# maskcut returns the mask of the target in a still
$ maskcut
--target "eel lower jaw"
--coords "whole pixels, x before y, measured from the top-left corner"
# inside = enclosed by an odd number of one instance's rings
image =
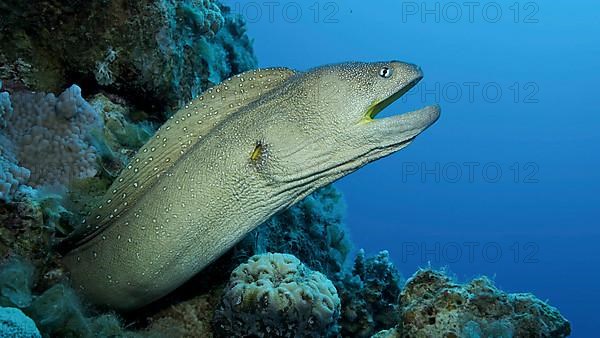
[[[374,121],[384,124],[389,128],[405,132],[418,131],[417,134],[426,129],[438,120],[440,116],[441,110],[440,105],[431,105],[417,110],[376,120]]]

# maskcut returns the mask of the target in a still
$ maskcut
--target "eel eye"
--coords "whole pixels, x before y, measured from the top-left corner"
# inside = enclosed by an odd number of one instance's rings
[[[386,78],[390,78],[393,74],[393,69],[392,69],[388,67],[384,67],[380,69],[379,74],[381,77]]]

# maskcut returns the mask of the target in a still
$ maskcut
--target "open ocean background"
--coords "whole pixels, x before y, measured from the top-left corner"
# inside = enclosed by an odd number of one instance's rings
[[[375,1],[227,1],[227,5],[245,17],[261,67],[276,66],[307,69],[317,65],[347,61],[379,61],[396,59],[416,63],[423,68],[426,78],[403,99],[386,110],[387,114],[409,111],[428,104],[439,103],[442,107],[442,118],[406,149],[390,157],[371,164],[337,183],[344,193],[347,204],[347,223],[356,249],[363,248],[369,255],[387,249],[406,279],[420,267],[447,268],[461,282],[482,274],[492,277],[499,288],[511,292],[530,292],[559,309],[572,324],[573,337],[597,337],[597,310],[600,303],[600,220],[600,119],[598,85],[600,78],[600,5],[595,1],[452,2],[379,0]]]

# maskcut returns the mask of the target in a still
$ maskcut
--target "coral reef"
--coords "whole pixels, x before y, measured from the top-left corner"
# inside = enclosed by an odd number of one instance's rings
[[[0,92],[0,127],[5,127],[6,125],[5,116],[9,116],[13,114],[12,104],[10,100],[10,96],[8,92]],[[0,80],[0,89],[2,89],[2,83]]]
[[[19,192],[11,202],[0,202],[0,257],[19,256],[31,263],[41,271],[41,278],[48,282],[52,282],[52,278],[47,273],[56,268],[56,264],[53,260],[54,254],[51,249],[52,241],[56,228],[52,228],[50,214],[55,214],[60,210],[54,209],[55,203],[47,203],[43,200],[35,200],[33,194]],[[24,269],[20,268],[15,272],[11,272],[6,275],[0,274],[0,284],[4,282],[4,277],[15,276]],[[46,219],[43,213],[47,214]]]
[[[393,329],[379,331],[375,334],[370,337],[372,338],[402,338],[402,336],[400,332],[397,328],[391,328]]]
[[[103,94],[96,94],[90,99],[90,103],[95,110],[103,117],[105,127],[103,131],[103,135],[96,137],[104,141],[109,148],[106,152],[110,152],[112,156],[125,156],[120,158],[120,161],[127,162],[133,155],[154,133],[157,127],[147,120],[148,116],[144,112],[132,110],[126,103],[119,103],[117,97],[110,98]]]
[[[20,186],[25,184],[29,179],[31,174],[29,170],[18,165],[14,152],[14,145],[0,132],[0,200],[11,200],[13,196],[17,191]],[[0,130],[6,127],[7,123],[7,118],[10,118],[14,113],[10,96],[8,92],[0,92]],[[2,82],[0,79],[0,90],[2,87]]]
[[[166,308],[150,316],[147,328],[140,332],[144,335],[154,334],[160,337],[198,337],[209,338],[213,337],[212,328],[212,321],[215,310],[218,306],[221,298],[222,288],[217,286],[212,288],[209,292],[198,295],[190,300],[184,301]]]
[[[33,187],[59,185],[66,185],[73,180],[94,176],[97,172],[96,159],[96,151],[88,142],[90,132],[95,129],[102,130],[103,126],[102,121],[97,113],[81,96],[81,89],[74,84],[57,97],[52,94],[24,92],[13,93],[10,98],[14,112],[4,118],[7,126],[2,129],[3,141],[1,146],[4,159],[11,161],[26,169],[19,169],[21,173],[20,180],[15,177],[15,169],[11,170],[14,181],[10,189],[4,189],[14,194],[16,184],[25,182]],[[23,172],[27,170],[29,174]]]
[[[29,321],[12,322],[15,330],[29,330],[31,326],[36,327],[43,336],[62,337],[142,337],[133,332],[125,331],[122,327],[118,318],[112,314],[105,314],[97,316],[89,315],[78,299],[73,290],[64,284],[55,282],[53,286],[45,290],[39,295],[33,292],[37,278],[37,273],[32,265],[23,260],[13,258],[0,264],[0,304],[2,311],[20,311],[29,317]],[[2,329],[3,320],[0,310],[0,334],[4,337]]]
[[[144,112],[132,109],[124,103],[118,103],[121,99],[117,97],[110,98],[103,94],[96,94],[90,100],[90,104],[103,120],[104,129],[92,133],[90,141],[98,154],[99,160],[97,164],[99,173],[93,177],[75,181],[70,184],[64,204],[72,215],[69,223],[74,224],[79,222],[100,200],[114,179],[129,162],[136,152],[154,133],[156,128],[155,124],[148,121],[148,117]]]
[[[97,94],[88,102],[82,98],[80,87],[73,85],[56,98],[53,94],[35,93],[20,91],[9,95],[5,92],[0,95],[10,109],[2,121],[7,125],[0,130],[0,198],[9,202],[21,187],[53,187],[57,193],[72,185],[81,186],[81,181],[91,178],[105,178],[107,187],[137,150],[154,133],[155,125],[146,121],[147,115],[113,102],[103,94]],[[140,122],[133,121],[132,116],[136,117]]]
[[[257,254],[272,252],[288,253],[301,258],[307,266],[326,275],[330,278],[334,278],[335,274],[341,272],[348,253],[351,247],[343,222],[345,207],[341,193],[332,184],[316,191],[303,200],[286,210],[280,212],[258,227],[252,232],[233,249],[234,255],[240,257],[247,257]]]
[[[34,322],[20,310],[16,308],[4,307],[0,307],[0,336],[8,338],[41,338],[41,335]]]
[[[453,282],[443,273],[431,270],[420,270],[407,282],[401,294],[401,316],[400,323],[394,332],[380,333],[379,337],[443,337],[447,338],[504,337],[567,337],[570,333],[570,324],[556,309],[541,301],[530,294],[507,294],[494,287],[490,280],[484,277],[475,279],[467,284],[458,284]]]
[[[33,299],[31,289],[33,286],[34,269],[32,265],[17,259],[11,259],[0,266],[0,306],[13,306],[21,308],[30,306]]]
[[[31,174],[29,170],[18,165],[15,157],[11,149],[7,149],[10,145],[10,141],[7,141],[0,133],[0,200],[10,201],[17,192],[21,186],[25,186],[29,179]]]
[[[155,124],[148,121],[148,116],[143,111],[133,110],[125,103],[118,103],[119,97],[113,97],[116,103],[104,94],[96,94],[90,99],[90,103],[95,110],[102,116],[105,128],[99,133],[94,134],[92,140],[93,145],[98,151],[100,155],[100,167],[103,175],[111,181],[115,178],[135,154],[138,149],[152,136],[157,128]]]
[[[174,108],[231,75],[256,67],[250,41],[246,35],[243,22],[214,0],[154,0],[134,1],[120,0],[79,2],[54,0],[39,2],[13,1],[0,2],[3,19],[0,23],[0,76],[11,87],[26,87],[35,91],[57,92],[69,84],[78,83],[88,90],[98,87],[130,99],[144,108],[161,112]]]
[[[369,337],[376,332],[383,329],[392,327],[399,321],[400,275],[390,260],[388,251],[383,251],[374,257],[365,258],[364,250],[360,250],[356,257],[352,273],[344,273],[342,277],[336,280],[335,284],[341,297],[342,308],[340,322],[342,337]]]
[[[40,324],[40,329],[45,335],[56,336],[89,336],[92,334],[87,319],[84,315],[78,300],[73,291],[62,284],[56,284],[36,298],[29,307],[25,310],[35,322]]]
[[[79,87],[73,85],[58,97],[49,94],[21,91],[1,96],[6,99],[11,108],[10,113],[5,116],[6,127],[0,129],[0,198],[1,218],[7,221],[0,231],[0,242],[11,243],[9,234],[16,235],[20,230],[27,231],[45,226],[53,230],[66,216],[71,224],[76,223],[105,191],[119,171],[124,167],[134,153],[154,132],[154,125],[144,120],[146,115],[110,101],[106,96],[99,94],[93,97],[90,104],[82,98]],[[62,234],[70,232],[71,225],[60,229]],[[31,218],[32,210],[42,211],[35,217]],[[31,226],[21,226],[20,220],[26,220]],[[31,222],[39,216],[43,218],[43,222]],[[136,116],[141,122],[133,122],[131,116]],[[31,258],[28,253],[18,252],[22,256]],[[49,237],[32,236],[30,240]],[[68,199],[62,199],[66,192]]]
[[[334,286],[323,274],[310,270],[293,255],[268,253],[251,257],[247,263],[241,265],[232,272],[230,281],[223,295],[221,304],[215,315],[215,332],[223,337],[238,336],[281,337],[299,336],[306,337],[320,337],[334,334],[337,328],[336,323],[340,309],[340,301]]]

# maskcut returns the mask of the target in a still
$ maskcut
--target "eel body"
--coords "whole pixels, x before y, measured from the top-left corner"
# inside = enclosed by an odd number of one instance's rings
[[[375,118],[376,114],[404,94],[422,78],[421,69],[411,64],[393,61],[372,63],[348,63],[319,67],[303,72],[282,68],[256,70],[237,75],[210,89],[174,114],[140,150],[112,185],[103,200],[83,222],[80,230],[65,241],[71,249],[62,257],[75,287],[91,302],[125,311],[143,306],[169,293],[224,253],[253,229],[278,211],[286,208],[318,188],[330,183],[368,163],[404,148],[419,134],[437,120],[440,109],[434,106],[385,118]]]

